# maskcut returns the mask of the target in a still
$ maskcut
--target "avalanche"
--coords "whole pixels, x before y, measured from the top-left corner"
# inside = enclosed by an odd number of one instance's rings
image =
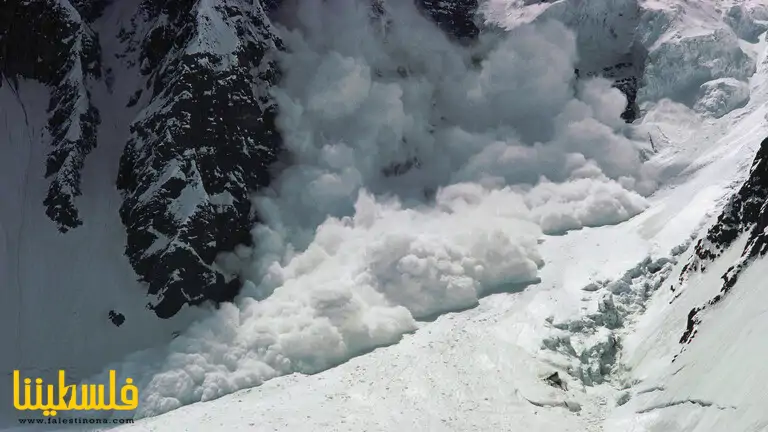
[[[284,77],[270,93],[280,108],[276,122],[288,155],[274,181],[250,200],[263,221],[252,228],[253,247],[241,246],[217,257],[217,269],[246,281],[236,300],[213,309],[164,347],[138,352],[106,367],[138,381],[141,399],[137,423],[119,430],[408,430],[673,431],[760,430],[768,426],[761,407],[759,334],[765,323],[759,286],[763,261],[758,258],[745,270],[727,298],[705,312],[695,340],[682,351],[679,342],[690,309],[710,300],[721,288],[720,276],[738,259],[745,242],[740,239],[702,273],[680,280],[693,248],[744,181],[760,143],[768,134],[768,10],[758,2],[650,0],[558,1],[537,4],[527,1],[489,0],[480,6],[480,34],[474,43],[456,43],[408,1],[386,1],[375,15],[366,2],[355,0],[301,0],[276,11],[276,31],[286,48],[279,58]]]
[[[737,70],[713,70],[714,75],[703,79],[702,85],[715,88],[703,81],[724,79],[741,80],[753,76],[748,86],[750,99],[725,106],[727,112],[697,109],[705,115],[697,115],[692,110],[705,104],[688,99],[674,82],[655,85],[640,91],[639,97],[645,116],[638,124],[631,126],[627,136],[636,136],[643,132],[650,135],[657,153],[651,155],[648,163],[634,165],[617,156],[598,159],[607,153],[602,150],[582,157],[587,164],[574,171],[583,173],[598,170],[604,175],[617,176],[616,187],[633,185],[646,194],[655,186],[637,186],[645,180],[665,180],[670,183],[652,195],[649,201],[625,193],[616,197],[623,205],[590,205],[590,200],[600,196],[609,197],[612,183],[589,181],[580,189],[578,175],[559,173],[543,163],[553,160],[570,149],[547,153],[553,147],[557,149],[558,137],[548,140],[546,144],[501,147],[482,143],[481,135],[460,141],[463,156],[471,151],[473,142],[480,148],[479,158],[470,154],[453,160],[449,151],[440,167],[459,166],[449,171],[460,173],[458,180],[476,182],[475,189],[502,192],[510,184],[525,204],[515,217],[535,222],[547,233],[558,233],[575,228],[620,222],[647,208],[642,214],[618,225],[573,231],[561,236],[533,235],[544,240],[535,250],[545,265],[519,282],[536,283],[535,287],[511,295],[499,294],[481,298],[478,306],[469,311],[443,315],[433,322],[418,324],[419,330],[403,339],[397,344],[351,360],[329,371],[310,376],[296,375],[271,380],[256,388],[201,405],[182,408],[172,413],[139,423],[139,427],[162,427],[186,419],[183,423],[186,427],[203,429],[226,419],[227,427],[246,429],[256,418],[260,427],[293,430],[302,428],[352,430],[390,430],[397,428],[440,430],[496,429],[501,430],[517,430],[521,427],[536,430],[638,430],[650,430],[660,427],[672,430],[713,430],[711,424],[728,424],[741,409],[750,410],[748,403],[739,408],[736,403],[716,401],[704,394],[697,398],[686,386],[690,379],[705,380],[706,372],[680,379],[682,384],[666,394],[664,386],[655,384],[683,366],[678,366],[684,357],[673,364],[668,353],[659,359],[645,353],[671,352],[678,349],[677,341],[691,300],[666,305],[670,297],[680,294],[669,292],[667,278],[678,275],[688,257],[691,238],[715,216],[723,201],[740,182],[759,142],[767,135],[765,100],[765,42],[748,45],[742,50],[739,43],[702,54],[720,57],[722,49],[737,50],[744,59]],[[375,91],[377,81],[366,80],[366,63],[353,62],[355,58],[343,54],[360,52],[367,41],[364,37],[345,38],[329,58],[315,54],[299,57],[301,51],[286,37],[295,54],[284,61],[302,61],[302,67],[288,68],[287,84],[280,88],[290,99],[281,103],[295,115],[284,114],[281,121],[288,121],[295,136],[286,139],[305,166],[284,174],[278,185],[294,192],[280,194],[279,188],[274,198],[260,198],[260,206],[275,211],[272,226],[257,229],[256,234],[277,240],[278,246],[309,244],[305,252],[289,253],[287,265],[259,262],[245,269],[254,281],[266,275],[255,291],[265,296],[274,289],[272,296],[258,304],[264,309],[270,302],[294,292],[311,299],[315,291],[308,287],[328,286],[328,279],[319,279],[318,271],[328,274],[349,274],[340,280],[360,281],[361,274],[367,282],[378,277],[379,257],[378,246],[388,237],[400,238],[411,227],[419,227],[420,238],[429,239],[431,232],[439,233],[443,243],[451,244],[456,228],[441,232],[437,217],[426,227],[414,222],[406,223],[399,219],[380,232],[375,225],[395,216],[388,211],[420,211],[422,204],[411,207],[407,198],[418,178],[405,180],[402,193],[388,185],[390,181],[362,168],[378,166],[371,161],[388,161],[388,154],[402,155],[403,146],[391,151],[378,141],[375,146],[363,147],[362,135],[369,95]],[[534,82],[524,85],[515,81],[515,77],[530,77],[530,71],[515,72],[514,63],[507,63],[513,69],[500,69],[504,63],[494,63],[492,59],[515,58],[523,53],[515,50],[506,55],[504,42],[492,41],[486,59],[479,72],[480,81],[473,81],[472,71],[462,72],[461,81],[471,90],[467,95],[495,104],[493,96],[504,93],[504,88],[510,88],[510,95],[518,95],[511,104],[527,102],[525,90],[530,89],[532,96],[543,90]],[[452,102],[443,108],[439,100],[433,109],[450,122],[450,128],[461,127],[464,134],[474,132],[478,126],[487,127],[501,120],[519,127],[514,131],[517,142],[526,143],[543,137],[543,130],[525,129],[526,122],[513,110],[502,105],[491,105],[494,109],[487,111],[468,100],[461,101],[449,91],[459,86],[442,89],[442,97]],[[418,275],[440,275],[440,268],[414,274],[403,273],[406,264],[428,250],[412,247],[387,259],[392,263],[398,263],[396,283],[400,288],[395,298],[387,287],[382,291],[388,300],[402,304],[414,318],[433,312],[436,306],[446,312],[462,304],[451,303],[452,296],[439,295],[441,304],[424,296],[434,283]],[[692,61],[683,59],[670,63],[653,60],[676,52],[678,44],[690,42],[671,39],[648,47],[647,83],[664,76],[665,71],[655,71],[653,67],[685,67]],[[612,105],[609,87],[599,80],[591,82],[597,103],[591,117],[599,122],[582,130],[592,132],[603,125],[622,128],[616,118],[600,118],[601,112],[617,113],[621,109],[618,103]],[[531,46],[541,45],[557,28],[545,23],[542,27],[519,27],[507,38],[519,50],[531,49],[525,43],[526,32],[534,30],[537,37]],[[418,139],[407,135],[409,123],[405,123],[403,144],[419,161],[421,170],[429,170],[431,156]],[[310,315],[327,317],[329,324],[345,331],[348,320],[340,325],[334,323],[337,311],[344,310],[347,318],[353,309],[336,299],[333,312],[312,306],[309,300]],[[321,213],[339,212],[341,218],[322,223],[315,237],[291,226],[306,226],[308,221],[320,221],[311,212],[318,205]],[[526,170],[504,170],[505,163],[514,163],[515,167],[530,166],[532,172],[545,173],[552,179],[525,188]],[[358,199],[351,219],[344,219],[350,211],[338,197],[356,197],[357,189],[337,188],[355,182],[370,190]],[[445,209],[445,194],[457,186],[440,188],[444,183],[426,183],[439,189],[432,208],[432,219]],[[297,211],[305,200],[325,190],[335,192],[307,210]],[[380,201],[380,190],[402,197],[392,202],[385,209],[365,208]],[[476,193],[470,197],[463,192],[463,202],[480,210],[489,200]],[[495,74],[507,77],[496,92],[483,92],[483,87]],[[440,135],[441,123],[432,121],[432,126],[446,149],[450,150],[455,133]],[[566,385],[565,390],[548,385],[544,378],[557,370]],[[358,227],[376,234],[370,239],[364,236],[345,237],[340,230],[348,230]],[[440,74],[429,81],[451,80],[451,69],[446,66],[446,60],[440,60]],[[654,16],[657,10],[649,9],[638,20],[636,31],[643,31],[644,20]],[[361,120],[347,123],[359,129],[340,129],[340,120],[352,115]],[[327,266],[333,261],[356,254],[347,267]],[[334,99],[338,93],[324,94],[325,88],[337,88],[349,92],[343,99]],[[455,107],[474,106],[481,118],[473,118],[475,111],[464,114],[457,113]],[[292,69],[303,75],[314,70],[323,80],[291,76]],[[548,99],[535,102],[531,111],[547,112]],[[402,274],[417,282],[418,289],[406,297],[408,285]],[[471,173],[490,173],[502,177],[492,183]],[[679,410],[692,410],[693,414],[681,423],[675,417]],[[332,291],[318,290],[315,302],[329,299]],[[717,31],[726,32],[727,27],[713,18],[709,24]],[[745,430],[759,423],[760,419],[752,414],[745,422]],[[439,61],[423,62],[419,71],[429,77],[429,66]],[[391,123],[404,124],[395,115],[378,115]],[[420,89],[411,86],[408,91],[401,91],[405,100]],[[678,23],[680,33],[699,23]],[[591,99],[583,90],[577,96],[583,105]],[[476,229],[468,217],[461,224],[462,229]],[[508,208],[509,198],[498,197],[502,200],[494,208]],[[327,243],[325,231],[333,228],[334,242]],[[321,37],[310,39],[323,47],[331,44]],[[448,220],[460,216],[453,208],[449,207]],[[347,80],[342,87],[335,87],[329,80]],[[575,129],[574,123],[567,123],[565,128],[554,128],[559,131]],[[493,227],[492,223],[484,222],[478,233]],[[477,303],[476,297],[470,295],[465,307]],[[385,40],[389,42],[397,36],[395,27]],[[548,86],[546,98],[553,97],[555,87]],[[362,273],[345,273],[344,269],[363,269]],[[389,83],[408,84],[394,76]],[[657,101],[660,95],[670,95],[672,100]],[[164,375],[178,377],[179,372],[168,370]],[[357,340],[343,334],[335,340]],[[592,134],[584,142],[600,142]],[[728,381],[717,387],[729,392]],[[361,226],[359,220],[364,214],[368,225]],[[656,403],[648,399],[655,397],[667,402]],[[314,28],[322,28],[322,22],[313,21]],[[330,20],[340,19],[338,9]],[[425,299],[433,309],[423,309]],[[620,152],[620,145],[606,148]],[[321,347],[331,346],[323,344],[313,350],[314,356]],[[253,256],[264,257],[264,251],[258,251]],[[386,284],[392,284],[392,276],[386,276]],[[618,179],[622,174],[635,181]],[[573,145],[574,135],[565,138]],[[455,275],[472,275],[465,270]],[[482,244],[483,250],[489,251],[489,244]],[[708,96],[712,92],[703,92],[702,100]],[[700,33],[690,37],[707,38]],[[621,209],[634,209],[622,215]],[[485,219],[494,213],[481,213]],[[657,344],[640,343],[649,339]],[[578,150],[589,151],[590,147],[584,146]],[[278,310],[286,312],[287,303]],[[279,248],[276,257],[285,253]],[[391,108],[376,112],[393,112]],[[494,157],[482,156],[489,151]],[[598,192],[596,187],[602,187],[605,192]],[[314,104],[319,96],[323,102]],[[243,250],[242,256],[252,256]],[[585,24],[580,30],[589,31]],[[418,27],[410,25],[409,32]],[[306,413],[297,417],[294,412]],[[710,50],[705,43],[702,50]],[[380,74],[387,78],[385,69]]]
[[[315,373],[398,339],[417,328],[419,320],[478,305],[478,299],[491,292],[517,290],[537,281],[542,262],[536,243],[542,232],[561,233],[570,229],[621,222],[647,208],[645,196],[656,188],[654,164],[641,161],[640,152],[647,144],[634,140],[635,130],[619,117],[627,99],[606,80],[597,78],[575,83],[573,71],[578,52],[573,34],[557,22],[534,24],[484,38],[478,47],[463,47],[452,43],[410,3],[398,2],[384,5],[385,28],[370,20],[369,6],[361,1],[340,0],[331,2],[309,1],[295,5],[294,19],[286,19],[281,36],[288,48],[281,61],[285,76],[274,94],[281,111],[277,121],[293,163],[275,179],[270,190],[253,198],[265,223],[254,228],[255,251],[243,249],[223,259],[223,266],[246,276],[246,286],[239,299],[192,326],[165,349],[138,353],[119,366],[119,373],[136,378],[143,388],[139,416],[156,415],[196,401],[206,401],[292,372]],[[406,164],[407,159],[418,161],[395,175],[385,173],[389,166]]]
[[[180,425],[188,431],[204,431],[224,425],[230,430],[294,430],[389,431],[395,429],[449,431],[469,430],[604,431],[614,432],[671,431],[761,430],[768,422],[763,410],[761,377],[765,371],[758,348],[765,323],[760,281],[764,261],[756,262],[737,283],[728,303],[708,316],[695,342],[674,362],[688,310],[710,299],[721,287],[720,275],[742,251],[740,242],[706,276],[692,280],[682,292],[669,290],[692,254],[692,237],[716,217],[723,202],[739,185],[761,140],[768,135],[767,110],[763,102],[727,119],[728,123],[705,121],[699,134],[715,140],[710,149],[686,149],[699,155],[679,183],[662,189],[650,198],[650,208],[640,215],[619,225],[573,231],[561,236],[545,236],[539,250],[545,262],[537,286],[512,294],[496,294],[482,298],[472,310],[443,315],[395,344],[355,358],[328,371],[312,375],[291,374],[207,403],[191,405],[117,430],[162,430]],[[565,388],[551,386],[545,378],[558,371]],[[685,148],[669,148],[663,150],[684,153]],[[558,347],[554,341],[568,341]]]

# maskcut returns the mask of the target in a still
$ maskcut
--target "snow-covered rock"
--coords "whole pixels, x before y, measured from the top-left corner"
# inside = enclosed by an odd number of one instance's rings
[[[99,113],[92,103],[88,82],[101,77],[100,49],[97,37],[87,22],[68,0],[50,1],[11,1],[3,5],[4,12],[0,17],[0,60],[4,84],[13,87],[19,78],[36,79],[51,87],[47,129],[51,148],[46,161],[45,177],[50,179],[50,186],[45,201],[46,213],[57,225],[61,233],[82,225],[75,200],[81,193],[81,173],[85,158],[97,146],[96,131],[100,120]]]
[[[21,78],[38,80],[51,88],[46,139],[51,147],[44,174],[51,182],[45,201],[46,212],[62,233],[82,225],[76,198],[82,194],[81,179],[85,158],[98,145],[120,146],[127,141],[115,179],[125,199],[119,210],[128,235],[126,252],[140,280],[149,285],[150,305],[164,319],[173,315],[185,304],[231,300],[241,283],[215,266],[214,261],[219,252],[231,250],[238,244],[251,242],[249,232],[255,218],[248,195],[270,182],[269,167],[280,152],[280,138],[273,125],[276,108],[269,96],[269,88],[280,78],[274,55],[281,45],[260,2],[243,1],[153,2],[110,3],[100,0],[37,0],[4,2],[0,40],[5,85],[12,86]],[[131,122],[129,137],[99,132],[100,114],[92,95],[108,87],[102,106],[131,113],[122,121]],[[98,17],[114,15],[117,10],[127,15],[120,28],[103,30]],[[122,76],[126,69],[145,78],[115,81],[115,72]],[[225,195],[231,199],[221,201],[214,197]],[[130,100],[119,100],[128,93]]]
[[[719,28],[700,34],[676,34],[652,44],[648,54],[648,60],[644,75],[644,83],[638,95],[640,101],[652,101],[664,97],[685,102],[693,100],[700,86],[709,81],[717,79],[728,78],[744,81],[754,74],[756,69],[755,60],[742,49],[736,36],[729,28]]]
[[[694,308],[689,312],[686,327],[680,339],[681,344],[688,343],[695,337],[700,319],[700,313],[723,300],[738,281],[740,276],[755,260],[764,256],[768,251],[768,155],[768,137],[762,142],[752,165],[749,176],[742,186],[730,199],[723,211],[704,237],[697,244],[690,263],[686,266],[680,276],[680,282],[687,282],[692,272],[706,271],[711,262],[719,258],[722,253],[730,249],[742,236],[746,236],[741,255],[721,276],[723,282],[720,291],[706,303]]]
[[[138,49],[141,73],[147,77],[146,89],[138,89],[132,101],[143,107],[131,127],[131,133],[120,163],[117,184],[125,199],[119,212],[128,233],[126,253],[141,279],[149,285],[149,293],[154,296],[151,306],[163,319],[172,316],[185,304],[199,304],[207,300],[229,301],[238,293],[241,282],[218,269],[214,263],[217,254],[250,242],[249,230],[254,220],[249,194],[270,182],[269,167],[280,151],[280,138],[274,127],[276,108],[267,92],[280,76],[273,55],[282,46],[259,2],[202,0],[190,8],[187,2],[143,2],[132,20],[144,23],[136,29],[124,29],[128,45]],[[223,201],[215,197],[224,195],[229,198]]]
[[[64,367],[73,379],[83,379],[131,352],[166,343],[203,311],[189,308],[164,321],[185,305],[232,299],[241,285],[214,264],[216,254],[250,240],[249,232],[255,219],[248,194],[271,180],[267,169],[279,149],[279,139],[272,124],[276,110],[267,93],[279,75],[272,55],[280,46],[258,1],[216,1],[182,2],[74,0],[11,1],[0,3],[0,219],[0,271],[2,331],[0,339],[7,355],[0,356],[1,369],[38,373],[45,378]],[[3,412],[10,407],[5,394],[0,397]]]
[[[472,39],[477,37],[479,33],[479,29],[477,25],[475,16],[478,6],[478,0],[416,0],[422,9],[437,23],[440,28],[453,37],[460,39]]]

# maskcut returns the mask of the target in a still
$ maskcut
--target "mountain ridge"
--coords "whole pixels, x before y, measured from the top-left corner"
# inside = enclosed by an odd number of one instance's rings
[[[175,0],[163,4],[150,0],[138,1],[129,19],[132,27],[119,29],[115,52],[103,52],[93,24],[116,5],[108,0],[12,0],[0,9],[0,64],[9,86],[16,76],[39,80],[55,89],[50,100],[48,130],[52,140],[45,175],[52,180],[45,201],[46,213],[62,234],[84,225],[77,205],[85,159],[98,144],[100,115],[90,96],[96,87],[114,85],[113,68],[102,65],[102,56],[113,56],[125,70],[133,70],[142,77],[124,105],[135,112],[114,182],[124,198],[119,213],[127,234],[125,253],[141,282],[147,284],[148,306],[161,318],[171,318],[184,306],[231,301],[240,290],[243,281],[215,263],[218,253],[231,251],[238,245],[252,245],[250,230],[259,219],[251,205],[250,194],[270,184],[272,166],[282,154],[281,137],[274,124],[278,109],[269,92],[281,77],[275,54],[284,49],[268,15],[279,10],[280,0],[250,2],[243,0]],[[466,40],[477,37],[478,30],[473,21],[477,3],[418,1],[422,10],[455,37]],[[31,23],[38,41],[27,50],[26,31],[10,24],[17,20]],[[108,90],[107,97],[119,105],[118,96]]]

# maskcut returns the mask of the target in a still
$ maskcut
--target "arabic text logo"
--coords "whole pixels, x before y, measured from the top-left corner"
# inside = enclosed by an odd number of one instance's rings
[[[105,401],[105,384],[97,384],[66,385],[65,372],[61,369],[58,373],[58,385],[48,384],[44,393],[43,388],[43,381],[40,377],[34,380],[34,391],[35,401],[32,403],[32,378],[21,379],[19,370],[13,370],[13,397],[14,407],[18,410],[42,410],[44,416],[56,416],[59,411],[76,410],[82,411],[99,410],[134,410],[138,405],[138,389],[133,383],[133,379],[126,378],[125,383],[120,390],[120,404],[117,403],[117,395],[116,374],[114,370],[109,371],[109,380],[108,401]],[[22,403],[21,391],[22,382],[24,391]]]

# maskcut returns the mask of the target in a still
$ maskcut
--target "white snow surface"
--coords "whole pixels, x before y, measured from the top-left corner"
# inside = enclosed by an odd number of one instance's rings
[[[293,372],[316,373],[377,347],[397,342],[403,335],[417,329],[419,320],[475,306],[484,295],[538,282],[542,259],[537,242],[542,233],[562,233],[571,229],[622,222],[647,208],[645,196],[656,188],[657,166],[641,160],[639,151],[649,145],[618,117],[626,102],[622,94],[602,78],[573,85],[573,69],[578,50],[572,33],[558,22],[529,25],[484,41],[485,60],[476,67],[469,61],[474,51],[452,43],[409,2],[394,2],[389,10],[394,22],[382,35],[379,26],[370,25],[368,3],[355,0],[299,2],[295,22],[287,22],[282,37],[291,49],[282,60],[286,72],[276,96],[281,107],[278,123],[295,162],[275,180],[272,190],[253,198],[266,224],[253,228],[256,251],[241,250],[222,258],[222,266],[241,272],[248,281],[237,302],[225,305],[172,341],[166,349],[139,352],[115,366],[121,375],[135,377],[142,390],[137,417],[157,415],[194,402],[210,400]],[[381,174],[394,164],[404,164],[416,158],[418,167],[394,177]]]
[[[409,6],[391,7],[396,19],[384,42],[366,25],[368,15],[351,0],[333,0],[320,9],[316,1],[302,2],[298,22],[287,23],[287,76],[276,94],[283,108],[279,121],[298,164],[281,175],[272,192],[253,198],[268,221],[252,231],[260,248],[222,256],[220,264],[250,279],[240,299],[202,319],[164,348],[136,353],[114,367],[141,384],[139,417],[161,414],[118,429],[144,431],[185,430],[387,431],[394,430],[678,431],[763,430],[768,422],[761,406],[760,330],[766,325],[759,291],[761,260],[742,276],[728,299],[709,312],[693,345],[672,364],[687,313],[719,289],[718,271],[711,270],[673,302],[663,278],[677,276],[688,255],[684,248],[711,220],[747,172],[758,143],[768,135],[768,67],[765,34],[750,42],[725,24],[722,13],[733,1],[641,1],[636,30],[657,33],[643,40],[649,50],[643,119],[628,127],[618,118],[624,98],[600,78],[573,88],[570,79],[582,41],[601,40],[597,17],[586,7],[568,12],[577,37],[558,24],[537,21],[576,2],[560,0],[529,12],[521,26],[521,14],[497,14],[524,6],[492,0],[488,17],[512,32],[482,43],[486,58],[479,69],[466,66],[467,52],[451,44]],[[731,79],[748,82],[749,100],[717,118],[698,114],[674,73],[693,79],[696,90],[708,80]],[[409,158],[417,157],[421,167],[398,177],[384,178],[380,169]],[[620,56],[638,35],[618,36],[607,57]],[[598,10],[630,10],[633,1],[606,0]],[[567,388],[552,387],[543,378],[557,371]],[[656,149],[648,162],[636,156],[649,150],[648,136]],[[731,56],[729,65],[716,66],[724,52]]]
[[[670,359],[681,350],[678,341],[689,309],[707,300],[719,290],[721,270],[732,262],[727,255],[701,279],[692,279],[674,304],[667,283],[626,305],[631,311],[622,327],[579,331],[574,324],[590,313],[600,313],[600,301],[608,294],[620,304],[622,297],[615,285],[603,281],[619,280],[626,271],[639,268],[636,286],[654,281],[646,258],[671,260],[662,273],[676,279],[690,252],[674,257],[712,220],[747,171],[759,141],[768,135],[767,108],[764,102],[718,122],[702,118],[700,135],[680,144],[692,146],[705,136],[713,142],[709,148],[666,148],[659,156],[674,149],[694,159],[678,183],[664,188],[650,198],[650,209],[622,224],[573,231],[561,236],[545,236],[539,250],[545,262],[539,283],[518,292],[494,294],[481,299],[474,309],[442,315],[434,321],[419,323],[419,329],[394,345],[380,348],[326,371],[311,375],[293,374],[211,401],[187,406],[116,430],[145,431],[183,430],[328,431],[362,431],[420,430],[441,431],[497,430],[649,432],[654,431],[762,431],[768,424],[764,410],[762,377],[766,372],[759,349],[766,322],[761,290],[765,261],[758,261],[733,288],[733,295],[707,317],[696,339],[674,364]],[[601,362],[596,358],[581,358],[608,336],[622,341],[607,382],[587,387],[573,372],[578,365]],[[544,341],[565,333],[576,353],[570,355],[548,349]],[[567,391],[548,385],[543,379],[555,371],[567,384]]]
[[[174,332],[185,328],[203,312],[188,308],[172,320],[158,320],[146,306],[146,289],[140,285],[124,253],[125,233],[117,212],[121,199],[115,185],[118,160],[128,136],[128,125],[134,113],[124,107],[131,94],[108,95],[110,91],[127,93],[140,75],[114,58],[118,22],[135,10],[136,0],[125,0],[109,11],[96,25],[103,41],[105,65],[113,70],[116,85],[113,89],[102,83],[91,89],[91,96],[101,115],[98,147],[86,158],[82,176],[82,195],[76,201],[85,225],[62,236],[46,214],[43,204],[50,181],[43,178],[50,139],[46,129],[49,90],[35,81],[19,80],[18,89],[7,80],[0,89],[0,142],[2,146],[0,161],[0,305],[0,382],[3,388],[11,389],[11,370],[18,369],[30,376],[54,379],[58,370],[63,369],[75,380],[82,380],[98,372],[107,364],[145,347],[167,344]],[[19,414],[12,408],[10,391],[0,393],[0,427]],[[108,314],[111,309],[126,316],[125,324],[118,328],[109,321]]]
[[[438,284],[440,303],[429,296],[430,279],[416,279],[419,289],[410,292],[404,279],[385,279],[399,288],[395,298],[414,318],[477,303],[475,308],[412,324],[417,330],[393,345],[377,349],[324,372],[311,375],[291,374],[213,401],[191,405],[122,429],[159,430],[180,426],[187,430],[229,429],[234,430],[550,430],[554,431],[761,430],[767,418],[760,411],[757,375],[740,369],[737,381],[730,381],[727,369],[710,381],[706,368],[732,366],[759,341],[759,331],[746,330],[737,306],[724,320],[726,328],[700,339],[672,365],[688,310],[720,288],[716,269],[709,274],[708,288],[686,289],[672,306],[664,278],[676,276],[687,258],[684,247],[714,218],[728,196],[743,179],[758,144],[767,134],[765,41],[738,48],[758,73],[741,69],[723,73],[728,79],[749,80],[750,100],[717,119],[699,115],[683,101],[657,100],[646,104],[646,117],[634,127],[656,138],[657,153],[651,159],[652,172],[666,184],[647,199],[624,194],[625,205],[611,208],[638,209],[628,214],[598,211],[589,201],[623,183],[589,183],[580,188],[578,175],[538,183],[534,188],[516,188],[528,210],[500,215],[511,218],[504,225],[514,225],[515,218],[532,220],[543,229],[543,243],[523,256],[545,264],[518,274],[520,285],[506,287],[506,292],[482,297],[486,281],[466,269],[457,273],[480,283],[463,302]],[[302,280],[338,285],[361,276],[346,272],[357,262],[369,271],[363,277],[376,277],[377,248],[388,236],[403,237],[405,220],[431,240],[432,244],[461,244],[455,229],[442,231],[439,220],[449,221],[461,212],[439,216],[448,196],[461,196],[478,217],[489,218],[481,209],[490,202],[510,203],[506,188],[480,183],[443,189],[424,226],[417,220],[424,210],[409,209],[403,202],[381,203],[374,192],[363,193],[356,203],[354,219],[323,223],[307,251],[324,244],[323,253],[310,260],[307,252],[297,255],[285,268],[295,294],[311,295]],[[312,128],[303,131],[301,119],[291,124],[304,145],[312,148],[312,134],[327,121],[359,113],[367,95],[377,85],[360,78],[360,66],[333,53],[331,61],[351,72],[355,80],[342,86],[347,92],[362,85],[361,93],[348,93],[344,99],[323,99],[324,110],[313,116],[312,100],[296,114],[311,118]],[[759,270],[754,270],[733,288],[745,290],[728,302],[743,301],[758,321],[762,309],[756,299]],[[708,352],[722,345],[724,335],[743,334],[728,363]],[[461,232],[496,227],[491,217],[478,228],[472,218],[462,218]],[[556,371],[567,384],[567,391],[548,385],[542,378]],[[329,256],[340,257],[362,249],[344,265],[325,268]],[[260,304],[262,315],[273,300],[288,295],[285,284]],[[410,248],[410,259],[388,258],[399,265],[397,273],[413,278],[402,266],[419,256]],[[581,170],[610,171],[614,166],[596,160]],[[332,179],[323,171],[292,186]],[[311,346],[314,357],[336,344],[323,343]],[[299,69],[333,76],[321,66]],[[279,213],[284,203],[263,199]],[[585,226],[596,226],[555,236],[547,235]],[[752,355],[751,368],[758,369],[759,355]],[[701,357],[707,358],[702,366],[687,366]],[[535,136],[539,131],[522,131],[520,137]],[[492,165],[482,165],[483,172],[496,172]],[[358,171],[348,178],[364,178],[366,173]],[[402,211],[414,212],[408,219],[400,219]],[[275,278],[285,283],[285,269]],[[350,238],[341,233],[362,230]],[[354,147],[344,156],[355,158]],[[290,198],[304,199],[297,190]],[[389,324],[400,321],[390,313]],[[581,192],[598,186],[602,191]],[[717,318],[706,321],[716,327]],[[505,160],[495,155],[493,163]]]
[[[555,19],[565,23],[577,31],[582,53],[583,64],[611,65],[604,60],[616,59],[629,51],[634,55],[647,55],[642,86],[638,94],[638,102],[651,102],[666,98],[686,103],[693,98],[702,84],[715,79],[728,78],[744,81],[755,72],[754,58],[745,52],[743,36],[754,43],[758,34],[762,34],[765,6],[759,1],[711,0],[694,1],[682,0],[603,0],[599,1],[559,0],[542,4],[531,4],[521,8],[513,0],[488,0],[483,9],[484,14],[504,28],[511,29],[524,23]]]

